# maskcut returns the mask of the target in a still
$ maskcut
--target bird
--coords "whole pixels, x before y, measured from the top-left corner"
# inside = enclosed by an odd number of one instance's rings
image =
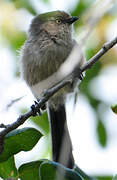
[[[43,91],[46,89],[55,86],[51,82],[45,81],[49,78],[56,72],[65,61],[67,59],[73,48],[77,43],[73,37],[73,24],[78,20],[78,16],[72,16],[68,13],[64,11],[56,10],[58,11],[53,11],[40,14],[34,17],[30,25],[27,36],[27,39],[23,46],[21,50],[21,74],[24,80],[28,85],[37,101],[39,101]],[[48,100],[47,105],[47,109],[50,125],[51,132],[52,150],[52,157],[53,161],[60,163],[66,167],[71,169],[74,167],[75,163],[72,150],[73,150],[66,119],[66,111],[65,107],[66,97],[69,93],[74,92],[74,88],[77,84],[75,80],[74,86],[68,85],[61,89]],[[84,58],[82,58],[76,70],[80,70],[80,66],[84,64]]]

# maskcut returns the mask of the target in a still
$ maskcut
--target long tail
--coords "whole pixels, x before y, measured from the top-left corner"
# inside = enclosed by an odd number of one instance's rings
[[[65,107],[64,105],[60,105],[58,109],[57,110],[53,110],[55,109],[51,107],[48,107],[49,117],[51,126],[52,144],[52,149],[53,161],[58,162],[69,168],[73,168],[74,164],[74,160],[72,152],[72,145],[68,129],[66,120],[66,116]]]

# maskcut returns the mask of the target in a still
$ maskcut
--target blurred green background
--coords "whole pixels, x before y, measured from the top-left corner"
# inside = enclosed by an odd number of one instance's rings
[[[73,139],[73,144],[75,151],[76,163],[89,174],[97,175],[106,180],[111,179],[113,175],[117,172],[117,159],[116,155],[117,149],[117,115],[111,111],[111,105],[117,104],[117,45],[107,53],[94,65],[92,69],[88,70],[84,79],[80,86],[78,101],[74,107],[73,102],[70,98],[73,106],[71,107],[68,101],[68,112],[75,113],[74,118],[80,117],[78,121],[70,121],[71,126],[77,130],[71,129],[71,135]],[[21,80],[19,67],[20,59],[20,49],[26,39],[26,35],[30,22],[34,15],[44,12],[61,9],[67,11],[73,15],[81,17],[80,19],[75,25],[75,36],[78,42],[90,25],[90,19],[99,13],[101,14],[102,9],[98,8],[97,14],[95,10],[102,1],[88,0],[68,0],[58,2],[54,0],[0,0],[0,59],[1,63],[0,68],[0,97],[1,101],[0,106],[0,123],[8,124],[16,120],[18,114],[25,112],[28,110],[34,99],[24,82]],[[88,35],[84,49],[85,55],[87,60],[97,53],[104,43],[114,38],[117,33],[117,1],[108,1],[104,0],[105,4],[108,2],[106,12],[91,30],[90,34]],[[42,117],[31,118],[30,121],[26,122],[24,126],[35,126],[45,135],[33,151],[30,158],[30,153],[23,156],[27,156],[26,162],[31,158],[33,160],[41,158],[51,158],[51,150],[50,141],[49,124],[47,116],[45,112]],[[13,99],[24,96],[25,97],[8,109],[8,105]],[[17,166],[22,163],[22,152],[16,158],[17,162]],[[94,124],[89,127],[87,125],[89,124]],[[41,143],[41,148],[37,148]],[[90,129],[91,133],[88,133]],[[77,110],[79,106],[79,110]]]

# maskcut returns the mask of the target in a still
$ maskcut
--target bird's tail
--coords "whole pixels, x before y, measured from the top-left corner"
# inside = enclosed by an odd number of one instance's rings
[[[48,106],[49,117],[51,126],[52,144],[52,151],[53,161],[58,162],[69,168],[73,168],[74,164],[74,160],[72,152],[72,145],[68,129],[66,119],[65,105],[58,105],[60,106],[56,110],[50,106],[49,108]]]

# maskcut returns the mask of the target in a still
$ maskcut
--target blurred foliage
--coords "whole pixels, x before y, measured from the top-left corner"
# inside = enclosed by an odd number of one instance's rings
[[[44,112],[42,116],[31,117],[32,122],[36,124],[38,127],[39,125],[40,133],[41,131],[44,135],[48,135],[50,131],[48,117],[47,112]]]
[[[117,114],[117,103],[116,105],[112,105],[112,107],[111,108],[114,113]]]
[[[117,180],[117,175],[112,179],[113,180]]]
[[[98,180],[112,180],[112,177],[110,176],[100,176],[96,177]]]
[[[0,0],[0,13],[1,17],[0,18],[1,22],[0,23],[0,41],[6,48],[10,48],[15,57],[16,62],[19,61],[18,52],[26,39],[26,34],[24,26],[24,22],[22,18],[22,26],[21,23],[21,15],[25,20],[26,13],[31,15],[35,15],[39,13],[35,8],[32,0]],[[17,170],[15,164],[13,155],[17,153],[22,150],[30,150],[37,142],[41,138],[41,133],[48,138],[50,134],[49,121],[48,123],[47,113],[45,113],[40,117],[36,117],[29,119],[39,128],[40,132],[36,130],[32,129],[33,133],[29,133],[30,129],[23,132],[23,130],[19,136],[19,131],[15,131],[14,135],[12,134],[6,137],[6,142],[5,146],[7,146],[7,152],[5,151],[1,157],[1,161],[4,160],[0,164],[0,175],[2,178],[13,177],[17,177]],[[105,105],[108,110],[108,104],[94,97],[90,90],[90,85],[92,81],[95,77],[99,76],[102,70],[106,66],[108,66],[113,64],[117,64],[117,53],[114,48],[103,56],[100,61],[95,64],[90,70],[87,70],[86,75],[83,81],[80,85],[80,91],[88,100],[95,114],[96,120],[95,126],[95,130],[97,135],[97,139],[103,149],[108,143],[108,131],[104,120],[101,115],[102,111],[99,110],[100,103]],[[110,11],[103,16],[94,29],[93,33],[89,37],[85,50],[86,59],[89,59],[98,52],[98,51],[107,40],[107,33],[111,23],[115,21],[117,17],[117,14]],[[71,14],[76,16],[76,15],[80,17],[79,21],[75,25],[76,31],[83,30],[81,29],[86,28],[85,23],[85,17],[87,16],[88,8],[91,8],[91,4],[95,1],[91,0],[79,0],[75,8],[70,10]],[[29,175],[33,179],[39,179],[38,175],[38,170],[41,162],[31,162],[21,166],[18,171],[21,172],[20,177],[23,179],[29,179]],[[43,164],[42,168],[42,172],[43,176],[47,175],[43,173],[43,169],[46,165],[50,167],[54,173],[53,168],[56,165],[51,162],[51,165]],[[102,177],[97,177],[98,180],[110,180],[113,178],[108,176]],[[47,6],[51,2],[48,0],[39,0]],[[112,108],[113,112],[117,113],[117,108],[115,104]],[[23,144],[22,148],[17,146],[18,142]],[[19,10],[25,10],[25,14],[23,16],[23,11],[22,12]],[[13,146],[12,154],[10,152]],[[18,26],[19,22],[22,27]],[[33,174],[33,170],[37,172]],[[36,174],[36,178],[34,178],[34,174]],[[28,171],[28,174],[23,172]],[[24,134],[28,132],[28,135]],[[5,152],[8,155],[4,155]],[[8,157],[8,160],[4,158]],[[20,73],[15,74],[16,76]],[[23,147],[25,144],[26,148]],[[46,169],[48,172],[48,167]],[[37,4],[38,6],[41,4]],[[33,168],[36,167],[36,169]]]
[[[15,4],[9,3],[11,2],[7,3],[3,3],[3,1],[0,5],[1,17],[2,19],[1,24],[1,28],[0,32],[2,36],[3,39],[3,43],[8,43],[9,47],[10,45],[14,53],[15,53],[20,49],[24,42],[26,38],[26,36],[25,32],[21,31],[18,27],[17,22],[18,20],[16,19],[20,17],[19,16],[17,10],[14,5]]]
[[[71,14],[74,16],[81,16],[83,13],[84,12],[88,9],[93,1],[91,0],[90,1],[84,0],[79,0],[79,1],[77,5],[73,11],[71,11]]]
[[[18,9],[23,8],[24,10],[24,8],[32,14],[35,15],[37,14],[35,8],[33,7],[33,3],[31,1],[27,0],[23,1],[25,0],[19,0],[21,1],[17,0],[7,0],[10,2],[14,3],[15,7]]]
[[[104,124],[103,120],[98,119],[97,126],[97,130],[96,128],[97,132],[96,130],[98,137],[98,139],[100,143],[103,147],[106,146],[107,142],[107,130]]]
[[[80,85],[80,91],[88,98],[89,102],[93,108],[94,112],[95,112],[96,122],[96,129],[97,135],[100,145],[102,145],[102,147],[106,146],[107,142],[107,131],[103,121],[100,116],[100,112],[98,111],[98,107],[102,102],[94,97],[92,95],[90,92],[89,86],[91,81],[94,77],[98,76],[99,72],[100,73],[101,68],[101,64],[102,63],[98,62],[93,66],[93,68],[89,70],[87,70],[86,75],[83,81]],[[92,54],[91,50],[88,55],[90,59],[90,55]]]
[[[45,3],[49,3],[51,1],[47,0],[40,0]]]

